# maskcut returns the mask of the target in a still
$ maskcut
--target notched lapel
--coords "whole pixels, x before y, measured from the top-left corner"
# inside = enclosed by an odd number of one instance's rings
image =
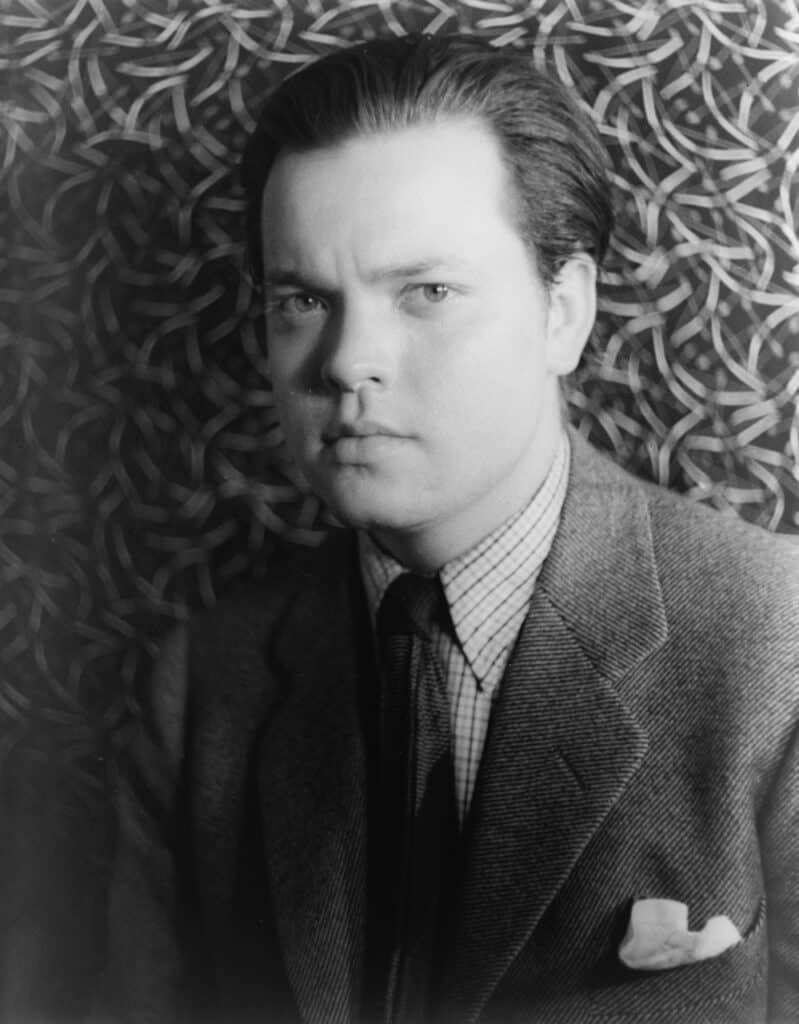
[[[632,710],[639,664],[665,641],[667,628],[652,547],[646,501],[625,475],[599,457],[578,438],[573,438],[572,476],[558,535],[538,582],[529,613],[505,675],[494,711],[469,819],[464,834],[465,863],[454,954],[448,966],[442,993],[448,1019],[459,1024],[476,1020],[502,978],[565,883],[580,858],[645,759],[648,741]]]
[[[445,1001],[457,1022],[475,1020],[497,983],[521,950],[591,840],[641,764],[647,748],[647,739],[611,686],[597,672],[542,591],[537,593],[505,679],[493,718],[470,817],[464,837],[467,852],[456,949],[445,988]]]
[[[304,1020],[311,1024],[350,1021],[358,1004],[365,923],[366,854],[365,820],[366,811],[364,750],[358,714],[357,679],[357,640],[351,593],[353,560],[348,549],[301,585],[277,632],[273,655],[286,684],[284,702],[261,738],[258,755],[259,781],[268,875],[278,929],[288,973]]]

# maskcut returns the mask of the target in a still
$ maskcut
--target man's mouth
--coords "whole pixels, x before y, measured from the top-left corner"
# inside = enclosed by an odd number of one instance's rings
[[[353,438],[363,438],[382,437],[399,439],[405,436],[391,426],[372,420],[357,420],[350,422],[340,422],[332,424],[322,432],[322,441],[326,444],[334,444],[342,439]]]
[[[408,439],[408,435],[403,434],[390,425],[377,421],[364,419],[351,422],[338,422],[331,425],[322,432],[323,455],[337,465],[354,465],[365,466],[385,458],[403,445]]]

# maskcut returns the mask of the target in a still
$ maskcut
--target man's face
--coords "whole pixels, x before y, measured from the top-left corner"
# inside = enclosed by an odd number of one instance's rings
[[[477,542],[531,497],[547,470],[560,432],[557,337],[551,328],[550,298],[509,214],[509,183],[497,143],[488,130],[475,122],[449,119],[300,154],[282,153],[269,176],[263,200],[263,232],[269,356],[276,403],[290,451],[315,491],[344,523],[370,529],[386,548],[412,566],[434,568]]]

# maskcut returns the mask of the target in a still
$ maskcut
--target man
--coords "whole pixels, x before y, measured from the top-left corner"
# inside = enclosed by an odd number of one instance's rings
[[[311,485],[347,527],[319,549],[278,559],[264,589],[227,600],[168,640],[143,707],[143,729],[121,787],[120,845],[112,897],[112,934],[121,998],[130,1019],[344,1022],[772,1021],[799,1020],[799,681],[799,576],[795,554],[771,537],[628,477],[564,426],[558,380],[575,367],[594,321],[596,272],[612,226],[604,159],[594,128],[562,88],[531,70],[526,59],[467,41],[421,37],[370,43],[331,55],[293,76],[270,98],[244,159],[253,263],[263,288],[274,394],[289,448]]]

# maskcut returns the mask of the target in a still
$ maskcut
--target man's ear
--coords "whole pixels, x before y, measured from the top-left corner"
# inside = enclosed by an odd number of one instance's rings
[[[596,284],[597,268],[595,262],[588,255],[580,253],[573,256],[564,264],[549,290],[549,307],[547,325],[547,365],[551,373],[558,376],[567,375],[575,369],[593,327],[596,314]]]

